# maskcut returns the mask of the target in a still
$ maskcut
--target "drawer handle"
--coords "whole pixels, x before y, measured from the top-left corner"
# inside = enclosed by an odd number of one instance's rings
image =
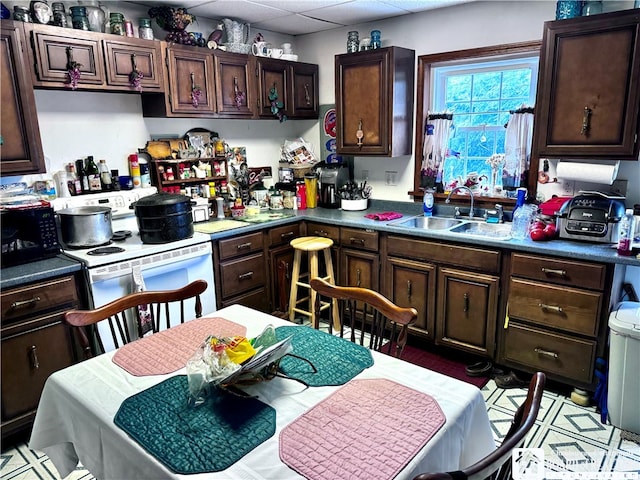
[[[246,273],[238,275],[239,280],[249,279],[252,278],[254,272],[252,271]]]
[[[407,299],[410,303],[411,302],[412,290],[412,283],[409,279],[407,282]]]
[[[11,305],[11,309],[17,309],[23,307],[27,307],[32,305],[42,300],[39,296],[35,296],[31,298],[31,299],[23,301],[17,301],[12,303]]]
[[[544,310],[548,310],[553,311],[558,313],[562,313],[563,312],[563,308],[559,306],[549,305],[541,303],[539,303],[539,307]]]
[[[350,237],[350,243],[353,244],[364,245],[365,243],[364,239],[352,237]]]
[[[533,350],[538,354],[550,357],[555,359],[559,358],[559,355],[556,353],[551,351],[545,350],[541,348],[538,347]]]
[[[323,230],[315,230],[314,232],[316,235],[325,237],[329,236],[328,232],[326,232]]]
[[[469,294],[465,292],[463,296],[463,310],[464,312],[468,312],[469,308]]]
[[[361,271],[362,270],[358,269],[356,271],[356,285],[357,287],[361,287]]]
[[[30,357],[31,361],[31,366],[34,370],[39,368],[39,362],[37,352],[37,348],[35,345],[30,347],[29,352]]]
[[[566,272],[565,270],[553,269],[542,267],[541,271],[544,273],[548,274],[557,275],[562,277],[566,277]]]
[[[286,232],[281,234],[281,238],[283,239],[289,237],[294,236],[294,232],[290,231],[291,232]]]
[[[250,242],[245,242],[247,243],[239,244],[237,247],[238,250],[249,249],[251,248],[252,243]]]

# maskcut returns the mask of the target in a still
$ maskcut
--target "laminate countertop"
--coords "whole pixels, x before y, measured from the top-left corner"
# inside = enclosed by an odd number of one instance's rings
[[[0,269],[0,290],[36,282],[55,277],[72,274],[80,271],[82,267],[81,263],[62,254],[51,258],[25,264]]]
[[[417,203],[370,200],[369,209],[361,211],[344,211],[340,209],[332,209],[320,208],[300,210],[283,210],[292,216],[275,219],[269,222],[255,223],[246,222],[246,226],[234,224],[232,228],[211,233],[212,240],[216,240],[297,222],[302,220],[326,223],[331,225],[374,230],[394,234],[448,242],[464,245],[492,247],[508,251],[514,251],[614,264],[640,266],[640,259],[636,256],[620,256],[612,244],[586,242],[561,239],[535,242],[529,239],[519,240],[464,235],[443,230],[413,229],[391,225],[389,221],[381,221],[365,218],[366,213],[396,212],[408,217],[422,214],[422,205]],[[451,209],[436,206],[435,215],[450,216]],[[213,219],[208,222],[215,222],[220,220]]]

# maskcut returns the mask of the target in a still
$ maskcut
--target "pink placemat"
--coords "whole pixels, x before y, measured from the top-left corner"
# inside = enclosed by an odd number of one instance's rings
[[[348,479],[386,480],[394,478],[445,423],[445,417],[436,400],[428,395],[386,379],[364,379],[351,381],[283,429],[279,438],[281,461],[308,479],[319,480],[339,480]]]
[[[119,349],[112,358],[113,362],[131,374],[136,376],[159,375],[171,373],[185,367],[187,361],[209,335],[215,335],[220,337],[231,336],[246,336],[246,327],[220,317],[206,317],[193,320],[135,341],[125,345]]]

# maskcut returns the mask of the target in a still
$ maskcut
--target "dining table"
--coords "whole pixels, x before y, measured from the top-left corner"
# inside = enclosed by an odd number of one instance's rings
[[[82,361],[50,375],[43,390],[28,446],[47,455],[63,479],[72,473],[80,463],[98,479],[285,480],[292,479],[386,478],[411,479],[419,473],[457,470],[473,464],[496,448],[482,392],[475,386],[379,352],[366,349],[347,340],[240,305],[231,305],[160,333],[142,338],[113,351]],[[323,357],[335,363],[339,356],[354,354],[348,368],[328,368],[329,376],[320,381],[310,372],[304,383],[283,375],[241,387],[235,394],[212,388],[204,405],[190,405],[185,356],[195,353],[208,335],[239,335],[250,339],[258,336],[271,326],[282,336],[311,340],[316,343],[292,343],[295,356],[314,358],[320,372]],[[222,419],[205,417],[215,409]],[[225,419],[226,412],[233,412],[234,419]],[[263,423],[251,424],[248,416]]]

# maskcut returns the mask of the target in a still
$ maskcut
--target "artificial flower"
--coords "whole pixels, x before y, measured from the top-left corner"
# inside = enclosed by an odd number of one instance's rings
[[[191,93],[192,103],[195,108],[198,108],[199,102],[201,98],[202,92],[199,86],[194,86],[192,89]]]
[[[137,91],[142,92],[142,87],[141,82],[144,77],[142,72],[141,72],[136,69],[134,69],[129,75],[129,82],[132,87],[134,87]]]
[[[66,83],[69,84],[72,90],[75,90],[81,77],[80,67],[83,65],[71,60],[67,65],[67,74],[68,78]]]

